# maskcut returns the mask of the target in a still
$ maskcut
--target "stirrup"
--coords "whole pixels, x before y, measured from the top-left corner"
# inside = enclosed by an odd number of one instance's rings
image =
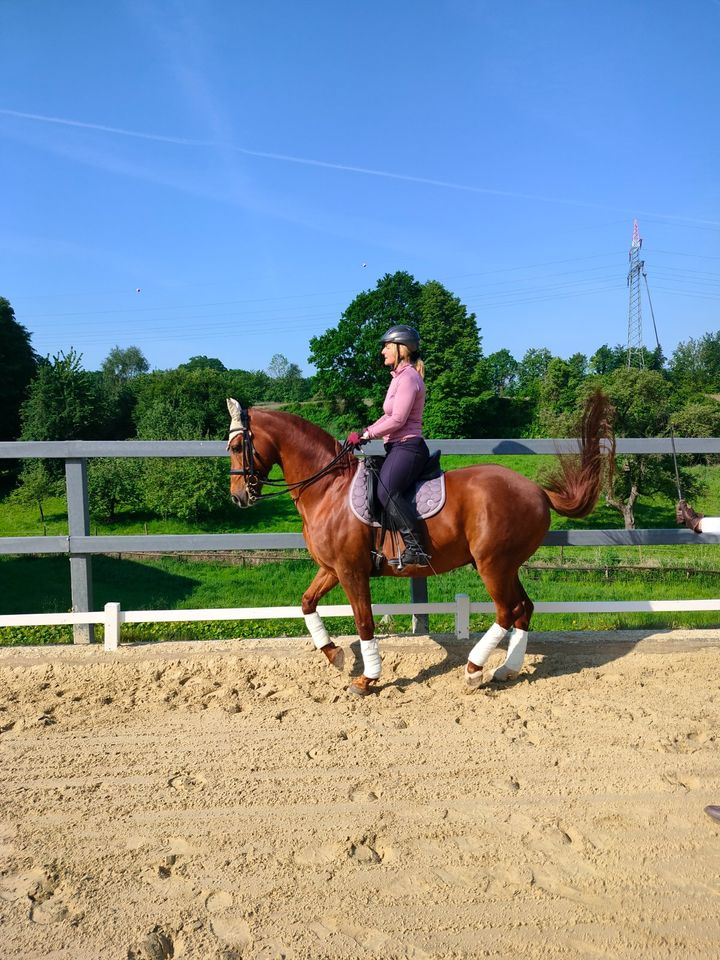
[[[389,564],[401,569],[405,566],[428,566],[430,562],[431,557],[423,551],[417,551],[407,547],[400,556],[388,560]]]

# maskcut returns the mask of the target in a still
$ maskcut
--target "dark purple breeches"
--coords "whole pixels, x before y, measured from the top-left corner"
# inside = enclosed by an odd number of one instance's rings
[[[384,509],[391,495],[396,494],[403,495],[422,473],[429,456],[429,450],[423,438],[412,438],[402,442],[389,443],[385,445],[386,455],[379,477],[378,488],[378,498]]]

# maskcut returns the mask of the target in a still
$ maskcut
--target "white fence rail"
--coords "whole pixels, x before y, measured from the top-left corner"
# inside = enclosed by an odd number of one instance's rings
[[[116,651],[120,643],[122,623],[189,622],[231,620],[304,619],[300,606],[223,608],[182,610],[123,611],[119,603],[111,602],[106,604],[102,612],[77,612],[0,616],[0,626],[61,625],[102,625],[104,629],[104,650]],[[534,613],[678,612],[720,611],[720,599],[691,600],[606,601],[538,602],[534,604]],[[454,602],[404,603],[400,604],[382,603],[372,605],[373,615],[411,615],[415,617],[432,614],[450,614],[455,616],[455,632],[457,639],[468,639],[470,635],[470,614],[494,614],[495,608],[492,602],[471,602],[467,594],[456,594]],[[352,617],[352,608],[348,605],[319,605],[318,610],[323,618]]]

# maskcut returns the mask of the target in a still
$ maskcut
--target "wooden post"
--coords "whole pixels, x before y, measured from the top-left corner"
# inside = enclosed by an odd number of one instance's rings
[[[428,603],[427,578],[416,578],[414,577],[410,579],[410,603]],[[412,619],[412,633],[415,635],[424,635],[429,633],[429,618],[428,614],[413,614]]]
[[[104,644],[105,651],[113,651],[117,650],[119,645],[121,620],[120,615],[120,604],[116,602],[105,603]]]
[[[456,619],[456,636],[458,640],[469,639],[470,633],[470,600],[468,594],[457,594],[455,598],[457,606]]]
[[[89,536],[90,524],[87,485],[87,465],[85,459],[67,459],[65,465],[68,514],[68,536]],[[74,556],[70,555],[72,612],[90,612],[93,603],[91,558],[87,556]],[[74,624],[73,629],[73,640],[75,644],[88,644],[94,642],[94,624]]]

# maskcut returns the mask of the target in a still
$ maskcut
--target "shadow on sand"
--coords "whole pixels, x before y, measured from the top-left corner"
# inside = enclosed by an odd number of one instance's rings
[[[527,654],[541,658],[534,662],[532,673],[525,670],[515,679],[486,685],[498,689],[507,688],[522,683],[531,683],[554,677],[573,675],[584,669],[598,668],[622,658],[638,649],[654,653],[687,652],[711,645],[720,646],[720,631],[698,629],[690,631],[647,629],[617,631],[555,632],[530,633]],[[375,691],[394,686],[401,691],[437,679],[464,667],[470,651],[482,634],[475,634],[468,640],[458,640],[453,634],[431,634],[428,639],[445,653],[442,661],[425,666],[414,677],[382,678]],[[379,636],[381,652],[389,647],[402,655],[403,635]],[[354,660],[351,671],[354,676],[363,673],[359,641],[350,644]],[[508,647],[504,641],[497,649],[501,653]],[[419,638],[406,636],[415,643]]]

